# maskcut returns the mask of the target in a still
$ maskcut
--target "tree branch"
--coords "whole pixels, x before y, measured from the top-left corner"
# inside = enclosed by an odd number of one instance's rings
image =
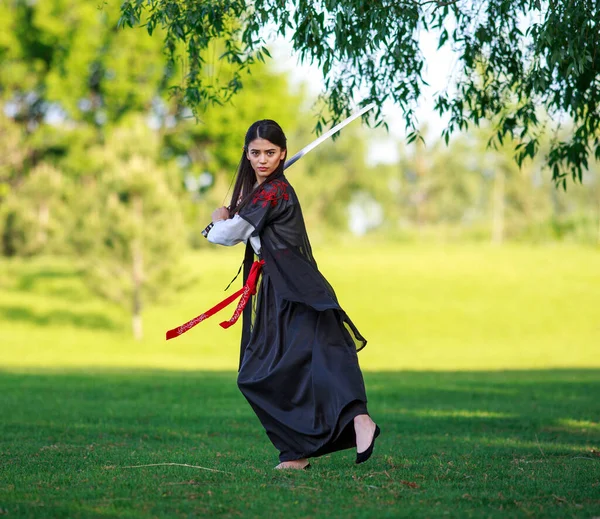
[[[460,0],[447,0],[443,1],[439,0],[425,0],[427,1],[417,3],[421,7],[422,7],[428,4],[432,4],[432,3],[436,4],[436,8],[446,7],[447,6],[455,4]]]

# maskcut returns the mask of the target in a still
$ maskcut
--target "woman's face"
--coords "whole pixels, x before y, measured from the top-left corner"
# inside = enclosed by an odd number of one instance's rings
[[[249,143],[246,154],[256,175],[257,180],[259,184],[265,181],[277,168],[281,161],[285,159],[286,150],[263,138],[257,138]]]

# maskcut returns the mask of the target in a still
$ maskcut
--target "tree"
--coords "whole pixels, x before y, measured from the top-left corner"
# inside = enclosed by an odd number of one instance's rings
[[[141,134],[130,146],[142,156],[151,157],[158,171],[177,163],[177,173],[169,179],[180,188],[185,184],[189,195],[182,203],[187,223],[197,227],[186,229],[195,244],[207,245],[200,232],[209,220],[212,209],[221,204],[241,154],[241,141],[248,126],[259,118],[275,118],[287,131],[293,151],[308,140],[309,128],[298,123],[299,114],[307,100],[302,93],[291,94],[285,75],[273,72],[263,62],[256,65],[247,81],[248,86],[231,104],[209,106],[197,120],[177,97],[168,97],[168,78],[180,70],[179,64],[167,64],[159,38],[140,38],[134,31],[122,31],[117,28],[118,6],[91,4],[85,0],[34,2],[12,0],[0,5],[0,209],[0,230],[4,254],[30,254],[44,252],[48,248],[30,247],[36,211],[34,198],[19,195],[20,186],[30,183],[27,178],[40,163],[52,167],[64,177],[63,186],[72,185],[80,189],[74,200],[68,199],[68,211],[76,214],[75,203],[87,187],[97,185],[106,169],[104,159],[95,150],[104,148],[114,131],[120,132],[132,116],[143,119],[155,131]],[[235,67],[216,63],[211,77],[229,77]],[[222,43],[215,42],[206,56],[207,68],[214,62],[212,52],[221,52]],[[51,242],[57,234],[47,234]],[[6,204],[10,195],[11,207]]]
[[[0,201],[8,195],[17,181],[24,166],[29,151],[27,146],[24,142],[23,135],[20,127],[0,111]]]
[[[599,42],[600,4],[587,0],[492,0],[486,1],[446,0],[300,0],[293,4],[284,0],[256,0],[248,4],[242,0],[206,0],[126,0],[122,3],[120,25],[135,26],[142,21],[150,34],[159,28],[164,30],[164,44],[173,63],[182,52],[187,56],[188,72],[178,91],[187,103],[196,106],[228,100],[242,85],[243,71],[266,56],[266,34],[288,35],[301,59],[319,64],[325,78],[324,97],[329,108],[318,117],[317,128],[346,116],[357,101],[361,106],[374,101],[381,108],[385,100],[392,100],[402,108],[409,132],[408,141],[421,137],[413,114],[423,86],[422,70],[424,62],[418,43],[420,31],[431,31],[439,36],[439,47],[450,44],[458,57],[457,76],[447,90],[437,94],[436,107],[440,114],[450,114],[450,122],[443,134],[447,141],[453,132],[490,120],[495,128],[495,138],[500,144],[507,135],[517,140],[515,158],[519,165],[539,152],[540,139],[545,129],[541,108],[553,119],[563,119],[573,125],[573,132],[564,138],[555,135],[547,156],[554,180],[566,187],[567,174],[580,181],[591,157],[600,158],[600,84],[598,77],[600,62]],[[221,58],[235,66],[231,81],[218,89],[208,88],[202,54],[216,39],[223,40],[225,48]]]
[[[568,193],[556,189],[543,172],[541,156],[518,168],[512,157],[512,143],[508,140],[495,151],[487,146],[490,131],[472,130],[456,137],[448,148],[438,141],[424,149],[420,143],[408,148],[400,143],[400,161],[398,165],[385,165],[367,173],[370,184],[379,183],[375,198],[384,207],[385,217],[381,230],[389,237],[409,238],[462,239],[490,240],[497,244],[507,241],[539,242],[561,240],[592,244],[597,244],[600,227],[600,180],[598,164],[594,163],[584,175],[582,184],[572,185]],[[541,142],[542,151],[550,146],[548,142]]]
[[[70,215],[65,203],[68,190],[66,180],[60,171],[45,163],[40,163],[34,168],[17,188],[12,190],[6,198],[0,210],[0,227],[4,227],[1,233],[3,237],[3,254],[8,255],[16,255],[27,256],[47,252],[56,252],[65,249],[66,237],[65,229]]]
[[[14,119],[27,125],[33,131],[42,122],[52,119],[90,122],[100,127],[107,122],[115,121],[130,111],[148,110],[154,97],[166,88],[165,81],[176,69],[168,68],[162,55],[160,42],[152,39],[140,39],[116,28],[118,9],[99,9],[96,2],[50,0],[43,2],[31,2],[24,0],[14,0],[0,5],[0,57],[2,64],[0,71],[0,99],[9,103]]]
[[[61,226],[56,218],[61,212],[57,210],[69,180],[92,173],[95,165],[89,163],[89,150],[111,132],[111,126],[131,112],[150,111],[154,98],[165,91],[165,79],[171,71],[167,70],[160,43],[150,39],[141,40],[116,28],[118,9],[98,9],[98,5],[80,0],[67,2],[56,0],[42,2],[14,1],[0,3],[0,174],[0,223],[3,254],[31,254],[57,250]]]
[[[81,189],[77,200],[73,201],[75,212],[79,216],[74,223],[71,235],[78,252],[85,264],[85,280],[98,294],[129,309],[132,316],[132,328],[135,338],[142,338],[142,311],[146,304],[180,287],[187,280],[180,267],[181,252],[186,246],[185,227],[180,203],[177,195],[179,182],[169,180],[173,172],[160,168],[151,153],[159,150],[155,142],[158,137],[152,134],[142,121],[135,119],[115,130],[106,144],[95,149],[92,158],[102,166],[102,173]]]

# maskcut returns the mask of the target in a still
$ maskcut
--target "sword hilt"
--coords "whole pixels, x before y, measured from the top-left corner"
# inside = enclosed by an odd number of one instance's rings
[[[208,238],[207,237],[210,231],[214,225],[214,222],[211,222],[210,224],[206,226],[206,227],[201,233],[204,238]]]

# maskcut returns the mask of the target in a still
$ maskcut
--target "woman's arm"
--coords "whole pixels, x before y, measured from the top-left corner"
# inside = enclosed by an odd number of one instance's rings
[[[218,219],[214,220],[214,224],[207,236],[208,241],[212,243],[228,246],[232,246],[242,242],[246,242],[254,231],[254,226],[236,214],[232,219]],[[213,217],[216,215],[213,212]]]

